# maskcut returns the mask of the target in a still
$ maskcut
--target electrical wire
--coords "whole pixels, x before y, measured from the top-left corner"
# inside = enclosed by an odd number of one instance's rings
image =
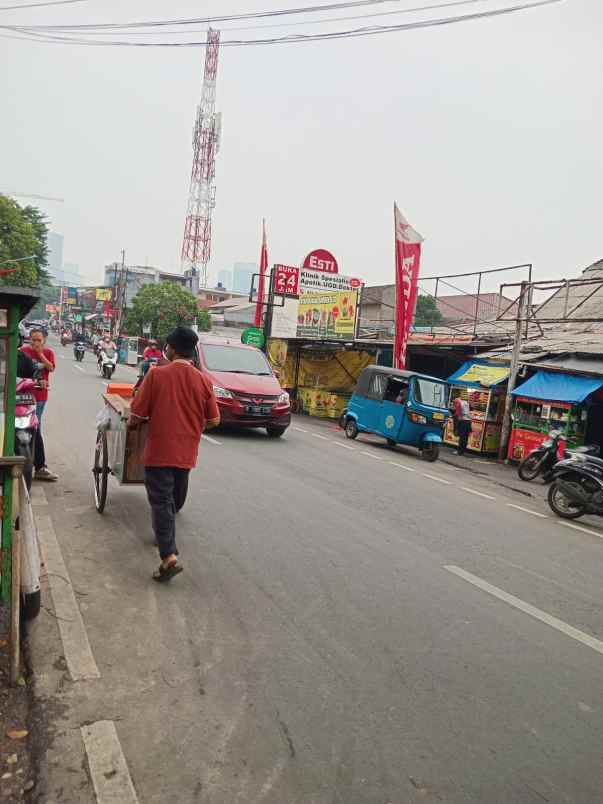
[[[238,47],[302,43],[362,37],[390,33],[444,26],[512,14],[518,12],[559,3],[564,0],[538,0],[538,2],[522,3],[505,8],[443,18],[380,26],[376,25],[342,31],[336,31],[311,34],[295,34],[264,39],[243,39],[221,40],[220,47]],[[171,48],[188,47],[205,47],[206,40],[179,42],[136,42],[120,40],[101,41],[90,39],[37,33],[36,31],[25,28],[15,28],[11,26],[0,26],[0,28],[11,30],[26,35],[40,42],[49,43],[72,44],[95,47],[167,47]]]
[[[278,9],[213,16],[162,20],[135,21],[123,23],[87,23],[67,25],[43,25],[29,26],[32,30],[47,31],[58,30],[65,31],[72,30],[77,31],[104,30],[174,26],[197,24],[207,24],[211,25],[224,22],[294,15],[310,13],[320,13],[350,8],[373,6],[396,3],[400,4],[401,0],[345,0],[327,4],[284,9]]]
[[[288,21],[264,24],[243,26],[220,26],[221,34],[233,32],[261,30],[276,28],[295,27],[310,25],[324,25],[337,22],[372,19],[373,18],[399,15],[419,12],[423,12],[464,5],[472,5],[478,3],[484,4],[493,0],[450,0],[446,2],[425,6],[419,6],[382,12],[370,12],[366,14],[340,17],[330,17],[326,19]],[[199,29],[193,29],[189,28],[181,31],[128,31],[127,36],[155,36],[178,35],[188,35],[192,33],[206,33],[207,28]],[[89,35],[100,36],[114,35],[115,31],[89,31]]]
[[[26,9],[45,7],[51,6],[68,5],[76,3],[88,2],[90,0],[48,0],[44,2],[40,2],[10,6],[0,7],[0,11],[8,11]]]

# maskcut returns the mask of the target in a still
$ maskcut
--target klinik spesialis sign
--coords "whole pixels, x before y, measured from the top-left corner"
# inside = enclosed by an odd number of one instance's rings
[[[307,256],[302,267],[279,265],[273,267],[274,295],[283,298],[284,306],[276,304],[272,309],[271,337],[280,338],[326,339],[347,341],[353,339],[355,334],[359,292],[362,282],[358,279],[338,274],[337,260],[328,252],[320,248]]]

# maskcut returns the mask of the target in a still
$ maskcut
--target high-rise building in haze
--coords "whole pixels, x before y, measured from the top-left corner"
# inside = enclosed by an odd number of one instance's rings
[[[242,262],[235,262],[233,269],[233,276],[232,291],[239,293],[243,293],[249,295],[251,284],[253,274],[259,272],[256,263]]]
[[[228,290],[232,289],[233,278],[233,274],[231,270],[220,270],[217,274],[217,283],[223,287]]]
[[[79,265],[71,263],[64,263],[60,269],[52,269],[51,272],[53,284],[62,286],[77,287],[83,284],[83,279],[80,273]]]
[[[63,235],[50,231],[47,236],[48,254],[48,270],[51,275],[56,278],[56,273],[63,270],[63,246],[64,240]]]

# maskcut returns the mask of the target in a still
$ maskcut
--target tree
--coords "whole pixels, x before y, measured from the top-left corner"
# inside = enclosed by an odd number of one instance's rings
[[[433,297],[425,295],[419,295],[417,299],[414,320],[413,322],[414,326],[437,326],[443,321],[443,317],[437,306],[436,301]]]
[[[140,289],[134,299],[131,307],[127,312],[125,323],[125,328],[130,335],[144,335],[143,328],[150,326],[151,330],[151,337],[164,339],[176,326],[181,324],[190,325],[195,322],[198,311],[197,300],[191,292],[178,284],[170,282],[156,284],[149,284]]]
[[[47,262],[47,228],[43,215],[37,208],[31,207],[22,208],[16,201],[0,194],[0,271],[15,268],[9,273],[0,275],[0,283],[5,285],[35,287],[48,279],[45,269]],[[32,256],[31,260],[22,261],[22,258]]]
[[[212,327],[212,322],[211,317],[207,310],[201,310],[197,315],[197,325],[199,330],[203,332],[209,332]]]

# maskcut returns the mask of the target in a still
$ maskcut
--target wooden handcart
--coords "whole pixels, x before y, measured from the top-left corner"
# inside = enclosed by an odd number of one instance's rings
[[[104,510],[107,498],[108,478],[110,474],[117,479],[120,485],[141,485],[144,481],[144,469],[142,461],[148,426],[146,422],[141,422],[140,426],[132,429],[128,428],[131,399],[115,393],[107,393],[102,395],[106,406],[105,422],[98,428],[95,449],[93,471],[96,510],[101,514]]]

